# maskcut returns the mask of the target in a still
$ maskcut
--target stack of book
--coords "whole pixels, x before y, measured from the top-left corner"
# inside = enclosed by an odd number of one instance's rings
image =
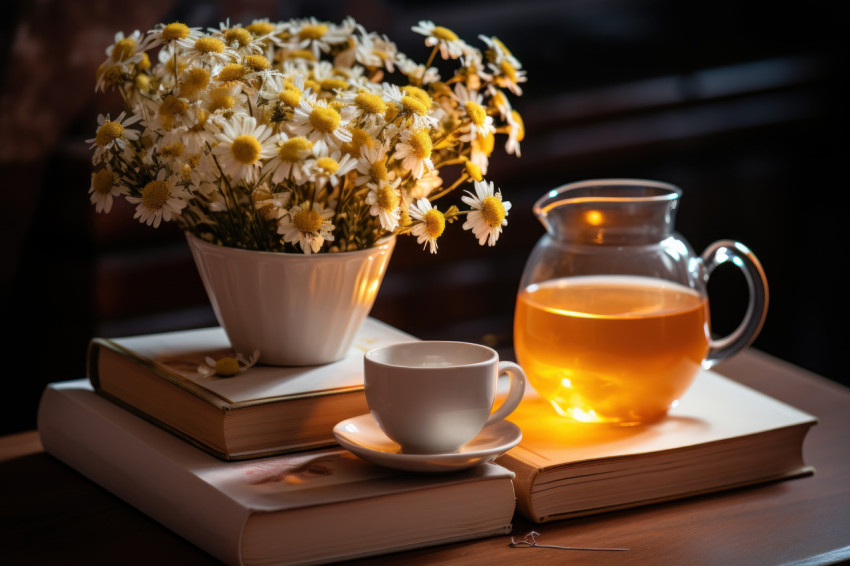
[[[536,523],[635,506],[813,473],[802,459],[803,440],[815,417],[705,370],[665,421],[642,427],[590,427],[566,422],[531,391],[510,419],[523,429],[523,442],[495,460],[464,471],[425,474],[390,470],[366,462],[335,445],[332,430],[336,422],[368,412],[362,381],[362,355],[371,348],[416,338],[368,318],[347,358],[322,367],[295,368],[255,367],[230,379],[198,373],[206,357],[219,358],[230,350],[221,328],[206,329],[90,342],[88,378],[48,385],[40,405],[38,427],[45,450],[216,557],[230,564],[281,563],[323,563],[509,533],[515,510]]]

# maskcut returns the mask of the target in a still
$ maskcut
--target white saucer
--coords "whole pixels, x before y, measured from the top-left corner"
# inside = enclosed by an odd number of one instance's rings
[[[402,470],[424,472],[448,472],[472,467],[495,458],[519,443],[522,437],[522,431],[515,424],[504,420],[485,426],[478,436],[455,452],[434,454],[412,454],[402,453],[399,445],[386,436],[370,413],[339,422],[333,429],[334,436],[339,444],[363,459],[379,465]]]

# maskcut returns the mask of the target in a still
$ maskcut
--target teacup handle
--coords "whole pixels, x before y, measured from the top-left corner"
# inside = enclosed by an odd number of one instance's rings
[[[498,368],[498,375],[507,374],[510,379],[510,387],[507,396],[501,406],[489,416],[484,426],[504,419],[514,411],[523,399],[526,384],[526,380],[524,372],[520,366],[511,362],[504,361],[499,363]]]
[[[711,339],[709,343],[709,352],[703,364],[704,368],[709,368],[733,355],[751,343],[759,333],[766,317],[769,293],[767,280],[763,269],[758,259],[746,246],[734,240],[720,240],[708,246],[701,256],[704,266],[703,282],[707,284],[710,275],[717,266],[730,261],[742,271],[746,279],[749,291],[749,299],[747,311],[739,326],[728,336],[716,340]]]

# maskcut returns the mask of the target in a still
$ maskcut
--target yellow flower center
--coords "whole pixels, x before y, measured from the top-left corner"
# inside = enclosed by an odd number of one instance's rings
[[[101,169],[92,175],[92,184],[95,191],[100,194],[108,194],[113,186],[114,179],[114,175],[112,171],[107,169]]]
[[[432,141],[428,132],[426,129],[420,129],[410,136],[408,143],[411,149],[412,154],[419,159],[426,159],[430,157],[433,148]]]
[[[438,39],[445,41],[455,41],[460,38],[454,32],[447,28],[440,26],[436,26],[431,32],[431,34]]]
[[[312,149],[313,145],[310,141],[302,137],[295,137],[286,141],[280,146],[278,155],[281,160],[291,162],[295,162],[300,160],[304,154]]]
[[[386,112],[387,106],[383,99],[378,95],[364,92],[357,95],[354,100],[356,105],[361,109],[371,114],[381,115]]]
[[[210,110],[214,112],[220,109],[228,109],[235,105],[236,101],[234,97],[230,95],[225,91],[215,91],[211,93],[210,106]]]
[[[149,69],[151,65],[150,59],[147,53],[141,53],[141,60],[136,64],[137,70],[143,71]]]
[[[171,186],[165,181],[159,180],[155,180],[146,184],[142,191],[141,197],[141,201],[144,206],[150,210],[159,210],[165,206],[171,194]]]
[[[497,89],[493,94],[491,101],[492,105],[497,108],[505,106],[507,103],[507,99],[503,92]]]
[[[483,177],[481,169],[478,165],[471,161],[467,161],[463,164],[468,175],[475,181],[482,181]]]
[[[349,83],[344,80],[335,78],[325,78],[320,83],[321,89],[326,91],[341,90],[345,90],[349,87]]]
[[[124,131],[124,127],[120,123],[113,121],[105,121],[103,125],[101,125],[97,132],[95,140],[98,146],[103,147],[109,144],[115,140],[121,137]]]
[[[328,26],[323,24],[317,24],[315,25],[306,25],[302,27],[298,34],[299,39],[304,40],[316,40],[322,38],[328,31]]]
[[[226,43],[231,43],[235,42],[244,47],[248,45],[253,41],[253,37],[249,31],[243,28],[236,28],[228,29],[224,35]]]
[[[238,80],[243,77],[247,69],[238,63],[231,63],[222,68],[219,73],[217,78],[221,81],[227,82]]]
[[[341,150],[355,157],[359,158],[361,148],[365,146],[371,148],[374,144],[374,140],[370,134],[361,128],[352,128],[351,131],[352,137],[351,141],[346,143],[341,146]]]
[[[316,165],[327,173],[329,174],[333,174],[337,171],[339,167],[339,163],[334,159],[330,157],[323,157],[316,160]]]
[[[231,151],[236,160],[243,164],[249,165],[254,163],[259,159],[262,149],[261,145],[257,139],[251,135],[240,135],[234,139],[231,147]]]
[[[511,56],[512,54],[511,52],[502,41],[495,37],[490,38],[506,55]]]
[[[312,51],[308,50],[294,50],[286,53],[286,59],[304,59],[310,61],[315,61],[316,59]]]
[[[190,33],[189,27],[182,23],[178,22],[174,22],[167,25],[162,29],[161,36],[165,41],[170,41],[180,39],[184,39],[188,37]]]
[[[192,177],[193,169],[192,165],[188,162],[185,162],[181,167],[180,173],[181,179],[185,182],[190,182]]]
[[[313,232],[318,232],[322,226],[323,220],[321,216],[317,211],[310,209],[302,209],[293,216],[292,223],[299,231],[304,233]]]
[[[274,31],[274,27],[270,22],[255,22],[245,27],[247,30],[256,36],[263,36],[268,34]]]
[[[199,109],[196,116],[197,118],[197,123],[189,129],[194,132],[202,132],[205,128],[206,122],[209,116],[208,112],[202,109]]]
[[[508,61],[502,60],[500,64],[500,70],[502,74],[511,82],[515,83],[517,79],[517,75],[516,70]]]
[[[268,59],[261,55],[253,54],[255,55],[249,55],[246,59],[246,65],[252,69],[259,71],[267,70],[271,65]]]
[[[402,97],[401,102],[402,106],[407,110],[413,113],[420,115],[427,115],[429,108],[423,102],[416,98],[408,95]]]
[[[377,203],[382,210],[389,211],[394,211],[399,206],[400,200],[398,193],[392,186],[385,184],[376,191]]]
[[[485,109],[479,104],[473,101],[467,101],[464,106],[467,114],[470,118],[472,122],[477,128],[484,124],[487,115]]]
[[[315,107],[312,111],[309,117],[310,125],[316,130],[320,132],[327,133],[333,132],[339,125],[341,121],[341,116],[337,111],[329,107]]]
[[[225,47],[224,43],[218,39],[213,37],[202,37],[195,41],[194,46],[195,49],[203,53],[222,53]]]
[[[181,89],[181,94],[194,95],[207,87],[210,80],[210,74],[208,70],[194,66],[185,73],[183,83]]]
[[[520,115],[516,110],[512,110],[511,114],[516,126],[517,132],[516,137],[517,141],[522,141],[525,136],[525,130],[524,123]]]
[[[489,196],[484,198],[482,202],[481,213],[485,221],[489,226],[494,228],[502,225],[506,215],[506,212],[501,200],[495,196]]]
[[[162,103],[159,111],[161,116],[168,117],[172,117],[184,114],[188,108],[188,103],[181,99],[170,94]]]
[[[147,91],[150,87],[151,80],[149,75],[145,74],[138,74],[134,80],[134,84],[137,89],[141,91]]]
[[[98,70],[98,77],[102,76],[105,83],[110,86],[114,86],[121,84],[123,72],[122,67],[118,65],[114,65],[105,69],[102,65]]]
[[[380,160],[372,163],[370,167],[370,171],[372,179],[379,181],[387,180],[388,176],[386,166],[384,160]]]
[[[239,370],[238,362],[235,358],[229,357],[225,357],[215,361],[215,372],[218,376],[225,377],[231,377],[237,374]]]
[[[427,211],[424,216],[424,220],[425,226],[429,239],[436,239],[442,234],[445,228],[445,218],[442,212],[433,208]]]
[[[487,136],[476,136],[472,141],[472,145],[475,150],[479,151],[488,156],[491,154],[494,148],[495,140],[492,132],[488,132]]]
[[[131,38],[124,38],[116,43],[113,48],[111,56],[112,60],[118,62],[122,61],[130,57],[136,49],[136,41]]]
[[[402,88],[407,95],[417,99],[424,105],[429,108],[432,104],[432,99],[430,95],[424,90],[418,87],[412,85],[408,85]]]
[[[287,88],[280,92],[278,96],[280,101],[288,106],[293,107],[297,106],[300,102],[301,98],[301,94],[298,90],[294,89]]]
[[[164,157],[178,157],[182,154],[185,149],[185,145],[179,141],[168,145],[163,146],[160,151],[161,155]]]

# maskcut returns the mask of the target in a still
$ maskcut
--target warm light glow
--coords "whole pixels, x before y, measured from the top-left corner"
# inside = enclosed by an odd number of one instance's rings
[[[600,211],[596,210],[591,210],[584,213],[585,221],[589,224],[593,226],[599,226],[603,222],[604,216]]]

